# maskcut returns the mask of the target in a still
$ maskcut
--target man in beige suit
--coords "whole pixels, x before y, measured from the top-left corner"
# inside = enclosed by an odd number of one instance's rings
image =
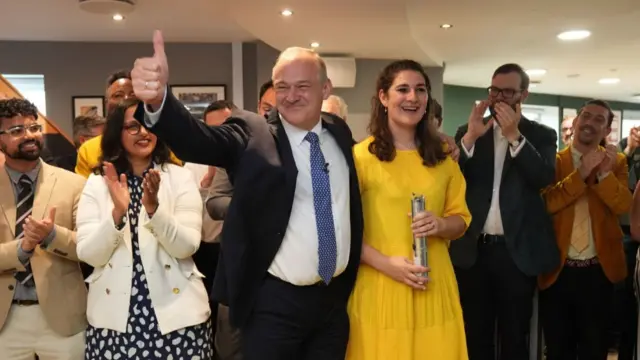
[[[5,164],[0,167],[0,310],[0,357],[4,360],[32,360],[36,355],[43,360],[80,360],[84,358],[84,331],[86,327],[86,307],[87,293],[76,254],[75,218],[78,201],[84,185],[84,178],[68,171],[47,165],[39,159],[43,144],[42,126],[37,123],[37,109],[29,101],[18,99],[0,100],[0,149],[5,156]]]

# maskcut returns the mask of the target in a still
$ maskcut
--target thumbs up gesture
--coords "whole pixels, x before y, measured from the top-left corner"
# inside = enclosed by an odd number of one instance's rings
[[[37,220],[30,216],[30,217],[25,220],[24,231],[24,239],[28,242],[34,245],[39,244],[53,231],[55,220],[56,212],[56,208],[52,207],[49,211],[48,216],[41,220]]]
[[[131,73],[134,92],[137,98],[156,110],[161,106],[165,95],[169,74],[167,59],[164,48],[164,40],[161,31],[157,30],[154,32],[153,41],[154,53],[152,57],[140,58],[136,59],[133,69]]]

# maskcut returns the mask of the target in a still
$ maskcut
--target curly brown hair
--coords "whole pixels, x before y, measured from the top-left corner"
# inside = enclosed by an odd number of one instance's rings
[[[434,107],[431,95],[431,83],[421,64],[412,60],[399,60],[391,63],[382,70],[377,80],[375,94],[372,100],[372,108],[371,117],[368,129],[374,139],[369,145],[368,149],[370,153],[376,156],[379,160],[389,162],[395,158],[396,152],[393,136],[389,127],[387,110],[380,100],[378,95],[381,91],[387,94],[398,74],[403,71],[415,71],[424,77],[428,99],[426,112],[417,125],[415,133],[415,144],[425,166],[432,167],[443,161],[447,156],[437,130],[433,123],[429,121]]]

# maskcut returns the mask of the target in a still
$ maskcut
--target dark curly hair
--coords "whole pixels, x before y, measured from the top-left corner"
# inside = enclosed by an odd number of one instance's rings
[[[129,108],[138,106],[139,101],[135,99],[128,99],[113,107],[111,111],[108,115],[101,141],[101,146],[102,154],[99,160],[99,165],[94,168],[93,172],[97,174],[103,175],[103,163],[106,161],[113,164],[118,174],[126,173],[131,170],[131,165],[128,160],[126,151],[122,144],[121,138],[125,120],[126,112]],[[158,138],[154,149],[151,155],[153,163],[163,166],[170,161],[170,151],[167,145]]]
[[[0,100],[0,119],[10,119],[17,116],[29,117],[38,118],[38,111],[35,105],[29,101],[24,99],[14,98]]]
[[[423,164],[430,167],[435,166],[446,158],[447,154],[443,148],[442,142],[433,123],[429,121],[434,106],[431,94],[431,83],[421,64],[412,60],[399,60],[391,63],[384,68],[379,75],[376,85],[376,92],[372,100],[372,109],[369,130],[374,139],[369,145],[369,152],[376,156],[379,160],[388,162],[394,160],[396,153],[393,137],[388,124],[389,119],[386,110],[379,97],[380,90],[387,94],[398,74],[403,71],[413,71],[419,73],[424,78],[428,97],[426,112],[417,125],[415,133],[415,142],[418,152],[423,160]]]

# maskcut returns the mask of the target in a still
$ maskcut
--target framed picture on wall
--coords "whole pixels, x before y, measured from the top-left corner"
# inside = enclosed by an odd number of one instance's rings
[[[74,120],[77,116],[85,115],[96,115],[104,117],[105,116],[104,103],[105,99],[104,96],[72,96],[72,112]]]
[[[622,112],[618,110],[614,110],[613,112],[614,118],[611,125],[611,132],[607,139],[608,143],[616,144],[620,141],[621,137],[621,126]]]
[[[203,119],[204,112],[210,103],[217,101],[226,99],[226,85],[174,85],[170,87],[173,94],[179,101],[181,101],[193,116],[201,120]]]

